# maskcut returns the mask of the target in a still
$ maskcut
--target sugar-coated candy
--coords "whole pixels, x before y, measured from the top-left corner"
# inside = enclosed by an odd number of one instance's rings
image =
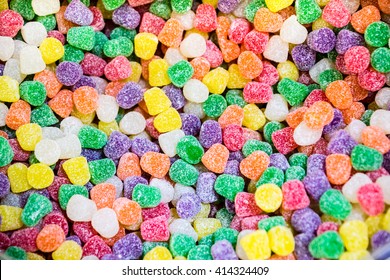
[[[352,207],[350,203],[343,196],[340,191],[332,189],[328,190],[324,193],[323,194],[320,199],[320,208],[322,212],[326,214],[336,218],[337,219],[345,219],[350,213],[352,209]]]
[[[311,241],[309,245],[309,250],[313,257],[317,258],[338,259],[344,250],[343,242],[340,236],[337,232],[332,231],[328,231],[318,236]]]

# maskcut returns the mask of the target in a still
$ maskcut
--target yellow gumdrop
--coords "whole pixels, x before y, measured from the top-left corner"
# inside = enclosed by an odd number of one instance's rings
[[[255,200],[256,204],[260,207],[261,210],[268,213],[276,211],[281,205],[283,198],[281,188],[274,184],[264,184],[260,186],[256,189],[255,196]]]
[[[90,173],[87,161],[85,157],[79,156],[81,157],[76,157],[68,160],[64,162],[62,166],[69,179],[72,184],[84,186],[90,179]]]
[[[368,234],[370,238],[374,234],[381,229],[381,221],[385,215],[381,214],[377,216],[370,216],[365,220],[366,226],[367,224]]]
[[[32,188],[32,186],[28,183],[27,176],[28,167],[25,165],[21,163],[15,163],[10,166],[7,171],[8,178],[10,182],[10,187],[12,192],[15,193],[19,193],[24,192]]]
[[[173,259],[176,260],[187,260],[187,258],[183,256],[177,256]]]
[[[151,33],[143,32],[145,33],[139,33],[135,36],[134,41],[134,46],[135,54],[142,59],[147,60],[151,59],[154,55],[157,49],[157,46],[159,42],[157,36]]]
[[[227,85],[229,80],[229,72],[223,68],[219,67],[212,70],[205,75],[202,81],[208,88],[210,93],[218,94],[222,94],[226,88]]]
[[[27,173],[27,178],[28,182],[33,188],[38,189],[43,189],[49,187],[52,183],[54,179],[54,173],[52,169],[48,166],[44,164],[40,163],[35,163],[37,164],[33,164],[28,168]]]
[[[0,76],[0,102],[15,102],[19,100],[20,99],[19,90],[19,85],[17,81],[12,78],[8,76]]]
[[[211,208],[210,205],[211,204],[201,203],[201,209],[195,217],[195,219],[200,218],[208,218]]]
[[[11,206],[5,205],[0,205],[0,215],[2,219],[0,226],[0,231],[2,232],[19,229],[19,228],[23,227],[23,223],[21,220],[21,216],[23,209],[18,207]]]
[[[182,125],[182,123],[179,112],[172,107],[167,110],[163,112],[156,116],[153,123],[155,128],[159,131],[157,132],[163,133],[178,129],[180,129]]]
[[[333,26],[321,18],[318,18],[317,20],[313,22],[312,26],[312,30],[317,30],[323,28],[328,28],[333,29]]]
[[[241,246],[249,260],[263,260],[268,259],[271,255],[271,250],[269,244],[269,239],[266,230],[257,230],[254,232],[246,235],[239,240]]]
[[[331,0],[316,0],[317,4],[321,7],[323,7],[327,5],[330,1]]]
[[[169,65],[166,60],[162,59],[155,59],[150,62],[148,67],[149,71],[149,84],[153,87],[159,87],[167,85],[171,83],[167,72],[169,67]]]
[[[109,123],[107,123],[105,122],[99,121],[98,125],[98,129],[102,131],[108,136],[110,136],[113,131],[119,131],[119,127],[117,122],[115,120]]]
[[[64,53],[64,48],[62,44],[58,39],[51,37],[46,37],[42,42],[39,48],[40,51],[45,64],[50,64],[55,62],[63,57]]]
[[[170,108],[171,104],[170,100],[162,89],[155,87],[148,90],[144,93],[144,100],[148,110],[149,115],[156,115],[165,111]]]
[[[342,253],[342,254],[339,259],[342,260],[368,260],[372,259],[371,255],[370,254],[367,250],[359,250],[361,251],[347,252]]]
[[[244,113],[243,126],[253,130],[258,130],[264,126],[266,122],[266,120],[265,116],[258,106],[254,104],[247,104],[243,109]]]
[[[275,253],[280,256],[286,256],[290,254],[294,251],[295,245],[294,237],[290,229],[284,226],[278,226],[271,228],[268,232],[269,243],[271,250]]]
[[[254,194],[256,191],[257,190],[256,185],[257,181],[253,180],[251,180],[248,185],[248,192]]]
[[[82,123],[86,125],[90,125],[93,121],[95,119],[96,113],[97,112],[93,112],[89,114],[83,114],[79,112],[76,108],[73,108],[72,113],[71,111],[71,116],[73,116],[79,119]]]
[[[286,61],[286,62],[279,63],[277,66],[277,70],[279,74],[280,79],[287,78],[289,78],[295,81],[297,81],[299,77],[299,71],[294,63],[290,61]]]
[[[203,5],[204,4],[208,4],[214,7],[215,8],[216,8],[218,4],[218,0],[202,0]]]
[[[295,1],[293,0],[265,0],[266,5],[270,11],[275,13],[285,8],[286,8],[291,5]]]
[[[0,12],[4,10],[5,10],[9,9],[8,5],[8,1],[6,0],[0,0]]]
[[[151,250],[145,255],[143,259],[146,260],[172,260],[172,256],[169,250],[165,247],[161,246],[157,246]]]
[[[229,80],[228,78],[227,88],[232,89],[240,89],[244,88],[247,83],[251,81],[250,79],[247,79],[242,76],[239,70],[239,68],[237,64],[231,64],[229,67],[228,71],[229,73]]]
[[[42,137],[42,131],[41,127],[37,124],[33,123],[29,123],[21,126],[16,130],[16,137],[21,148],[26,151],[34,151],[36,144],[41,141]]]
[[[131,75],[127,78],[121,81],[122,82],[126,82],[124,83],[130,82],[134,82],[138,83],[140,80],[142,73],[142,68],[141,64],[138,63],[134,61],[130,61],[131,68],[132,70]]]
[[[195,230],[198,235],[198,240],[210,234],[212,234],[217,230],[222,227],[220,220],[213,218],[199,218],[195,220],[193,224]]]
[[[348,221],[342,224],[339,229],[339,232],[347,251],[353,252],[355,251],[366,250],[369,244],[368,232],[367,225],[362,221],[356,220]]]
[[[38,254],[29,252],[26,252],[27,256],[27,260],[45,260],[45,258]]]
[[[381,221],[381,228],[384,230],[390,231],[390,208],[389,208],[386,213],[383,217]]]
[[[69,240],[68,241],[64,241],[52,254],[53,261],[54,260],[80,260],[82,256],[82,250],[81,246],[76,243],[75,241]]]

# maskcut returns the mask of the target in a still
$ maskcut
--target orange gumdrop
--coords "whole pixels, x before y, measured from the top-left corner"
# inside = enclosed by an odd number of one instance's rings
[[[26,102],[22,100],[18,100],[17,102],[12,103],[6,116],[6,120],[5,121],[7,126],[13,130],[17,130],[22,125],[30,123],[31,111],[31,106]]]
[[[252,180],[259,180],[264,171],[266,170],[269,165],[270,161],[269,155],[262,151],[255,151],[247,157],[241,161],[240,166],[240,170],[243,175],[248,178]]]
[[[218,41],[220,49],[222,53],[223,58],[226,63],[228,63],[238,58],[241,52],[239,45],[229,40],[225,39],[219,39]]]
[[[368,26],[372,23],[378,21],[381,19],[380,12],[375,6],[370,5],[364,7],[360,10],[353,14],[352,15],[351,20],[351,24],[354,29],[358,32],[363,34]]]
[[[348,83],[342,80],[338,80],[333,82],[328,85],[325,91],[326,96],[332,104],[335,107],[341,110],[346,109],[352,105],[353,99],[351,91]]]
[[[275,254],[274,254],[267,260],[296,260],[295,256],[293,255],[295,254],[290,254],[286,256],[282,256]]]
[[[49,224],[45,226],[44,226],[37,236],[36,240],[36,244],[38,249],[43,252],[52,252],[56,250],[65,240],[65,235],[63,230],[59,225],[55,224]]]
[[[103,240],[107,245],[112,247],[117,241],[126,235],[125,228],[120,226],[118,231],[116,235],[115,236],[110,238],[106,238],[102,237]]]
[[[251,51],[244,51],[239,55],[238,60],[237,62],[240,73],[244,78],[249,79],[253,79],[260,75],[263,70],[263,65],[261,59],[255,54]]]
[[[369,126],[365,128],[364,128],[361,135],[362,143],[366,146],[373,148],[379,151],[383,154],[387,153],[390,149],[390,139],[388,139],[386,135],[382,129],[378,127],[373,126]]]
[[[224,172],[229,156],[229,151],[224,145],[217,143],[215,144],[214,144],[206,151],[201,160],[205,167],[212,172],[220,174]]]
[[[365,106],[360,102],[353,102],[351,106],[349,108],[342,110],[341,110],[345,124],[347,124],[347,125],[353,121],[351,120],[357,119],[361,119],[365,111]]]
[[[120,158],[117,169],[117,175],[122,181],[128,177],[133,176],[141,176],[141,170],[138,156],[136,154],[128,152],[129,153],[126,153]]]
[[[56,96],[48,102],[49,107],[58,115],[63,118],[64,118],[68,117],[71,113],[73,108],[73,92],[69,90],[64,89],[59,92]]]
[[[228,36],[229,31],[230,27],[230,20],[225,16],[219,16],[217,19],[217,25],[216,32],[218,39],[223,38],[227,38]]]
[[[222,129],[223,129],[229,125],[235,124],[241,126],[244,118],[244,111],[240,106],[236,105],[229,105],[225,110],[219,118],[218,121]]]
[[[91,199],[94,201],[98,209],[104,208],[106,207],[111,208],[116,198],[116,189],[114,185],[107,183],[102,183],[96,185],[91,189],[90,194]]]
[[[210,64],[208,60],[206,58],[202,57],[198,57],[191,60],[190,64],[191,64],[194,70],[194,75],[193,73],[192,79],[195,79],[202,80],[205,75],[210,71]]]
[[[333,120],[334,114],[334,110],[332,106],[328,102],[322,101],[318,101],[308,108],[308,109],[304,115],[304,120],[306,124],[309,128],[316,129],[320,129],[331,122]]]
[[[390,13],[390,0],[378,0],[378,4],[381,11],[384,13],[389,15]]]
[[[144,171],[156,178],[162,178],[168,173],[170,166],[170,161],[168,156],[164,154],[155,152],[147,152],[141,157],[140,161],[140,165],[143,171]]]
[[[348,155],[340,154],[332,154],[326,157],[326,174],[331,184],[338,185],[344,184],[349,180],[351,173],[352,168],[351,163],[350,157]]]
[[[112,82],[108,83],[105,89],[105,94],[108,95],[115,97],[118,95],[119,91],[123,88],[125,84],[124,82],[116,81],[114,82]]]
[[[164,45],[168,47],[172,47],[175,48],[179,47],[182,39],[183,28],[181,24],[178,20],[171,18],[165,24],[163,28],[160,32],[158,36],[158,40]]]
[[[53,98],[61,89],[63,85],[59,82],[57,78],[55,73],[52,71],[46,69],[41,72],[35,74],[34,79],[36,81],[38,81],[44,84],[47,94],[48,98]]]
[[[358,76],[356,75],[350,75],[345,78],[344,81],[348,83],[350,87],[353,98],[353,101],[360,101],[364,99],[368,96],[368,91],[360,86],[358,80]]]
[[[289,126],[293,128],[295,128],[302,122],[306,111],[307,111],[308,107],[302,106],[290,112],[289,113],[286,118],[286,121]]]
[[[87,86],[83,86],[81,87],[76,89],[73,94],[73,101],[76,108],[80,113],[85,114],[90,114],[94,112],[97,109],[98,105],[98,92],[94,88]]]
[[[141,219],[142,215],[142,209],[138,203],[129,199],[124,197],[117,198],[114,202],[112,207],[116,214],[119,222],[123,225],[126,226],[130,226],[135,224]]]
[[[61,6],[59,11],[55,14],[58,30],[60,32],[63,34],[67,34],[68,30],[71,28],[76,26],[77,25],[65,19],[64,15],[66,10],[67,6]]]
[[[261,32],[268,32],[275,33],[281,29],[283,23],[283,19],[281,15],[280,14],[271,12],[269,9],[265,8],[261,8],[256,12],[254,20],[254,25],[255,29]]]

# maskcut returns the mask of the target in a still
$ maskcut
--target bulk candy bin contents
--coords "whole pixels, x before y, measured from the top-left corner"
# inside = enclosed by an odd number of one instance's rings
[[[291,260],[338,259],[342,260],[385,259],[390,256],[390,0],[88,0],[0,0],[0,251],[2,258],[37,260],[43,259],[66,260],[94,259],[109,260],[243,260],[284,259]]]

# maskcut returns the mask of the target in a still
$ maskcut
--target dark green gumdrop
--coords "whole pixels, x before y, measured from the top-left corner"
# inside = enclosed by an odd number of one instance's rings
[[[271,228],[278,226],[286,226],[286,223],[284,217],[280,216],[273,216],[275,217],[271,217],[264,219],[260,220],[258,223],[258,228],[264,230],[268,232]]]
[[[57,24],[56,19],[54,15],[49,15],[45,16],[38,16],[34,19],[37,21],[43,24],[47,32],[54,30]]]
[[[389,24],[381,21],[377,21],[370,24],[366,29],[364,33],[364,37],[365,41],[369,46],[376,47],[383,47],[387,45],[390,37],[390,29]]]
[[[130,30],[123,27],[118,27],[114,29],[113,29],[111,33],[110,34],[110,38],[112,39],[116,39],[120,37],[126,37],[132,41],[134,41],[134,37],[135,37],[137,33],[136,30]]]
[[[172,11],[171,9],[169,0],[157,0],[152,3],[149,9],[150,13],[151,13],[166,20],[168,20],[170,17]]]
[[[104,56],[103,55],[103,49],[105,44],[108,40],[107,36],[104,33],[100,32],[95,32],[95,45],[91,51],[94,54],[100,57]]]
[[[92,50],[95,44],[95,32],[92,26],[82,26],[80,27],[74,27],[70,28],[67,34],[67,40],[69,44],[75,47],[83,50],[88,51]]]
[[[185,234],[178,233],[174,233],[170,238],[169,245],[169,249],[172,254],[173,257],[180,256],[187,257],[188,254],[190,250],[196,246],[196,242],[195,241],[192,237]]]
[[[270,184],[268,183],[274,184],[280,187],[283,185],[284,181],[284,174],[282,170],[276,167],[268,167],[263,173],[260,178],[258,182],[256,183],[256,187],[258,187],[264,184]]]
[[[238,193],[243,191],[245,186],[245,182],[243,178],[235,175],[225,174],[221,174],[223,175],[218,176],[215,182],[214,186],[214,190],[223,197],[224,197],[232,201],[234,201],[235,197]]]
[[[168,68],[167,74],[172,83],[177,87],[183,87],[188,80],[193,76],[194,72],[194,70],[192,66],[188,61],[182,60],[181,60]]]
[[[25,250],[20,247],[16,246],[9,246],[4,253],[6,259],[15,260],[27,260],[27,254]]]
[[[58,123],[59,121],[57,117],[55,115],[52,110],[47,104],[44,104],[39,107],[35,108],[31,113],[31,123],[36,123],[43,127],[51,126]]]
[[[98,129],[94,127],[90,126],[83,126],[80,130],[78,134],[78,137],[80,141],[83,148],[100,149],[104,147],[107,141],[107,136],[105,133]]]
[[[77,63],[80,63],[84,58],[84,52],[81,50],[68,44],[67,44],[65,45],[64,46],[64,55],[60,60],[61,62],[65,61],[69,61]]]
[[[307,86],[308,88],[309,93],[310,93],[314,90],[316,89],[320,89],[320,86],[319,85],[314,83],[315,84],[311,84]]]
[[[340,220],[344,220],[350,213],[352,209],[350,202],[348,202],[341,192],[337,190],[333,189],[329,189],[322,195],[319,202],[320,208],[320,209],[323,213],[333,217]]]
[[[329,55],[327,55],[330,60],[334,62],[336,61],[338,55],[337,51],[333,50],[332,51],[327,54]]]
[[[116,167],[114,162],[111,159],[107,158],[106,159],[102,159],[88,162],[90,172],[91,174],[91,182],[96,185],[106,181],[107,180],[115,175],[116,171]]]
[[[205,245],[209,247],[211,247],[213,244],[213,234],[210,234],[202,238],[198,241],[198,245]]]
[[[143,248],[143,251],[142,256],[144,256],[150,251],[156,247],[160,246],[163,247],[168,248],[168,243],[166,242],[156,242],[146,241],[142,244]]]
[[[309,250],[313,257],[319,259],[325,258],[326,259],[338,259],[344,251],[344,247],[343,242],[341,238],[337,232],[333,231],[328,231],[318,236],[311,241],[309,245]]]
[[[29,163],[30,165],[35,164],[41,162],[36,158],[35,153],[31,153],[29,156]]]
[[[272,147],[269,143],[260,141],[258,140],[252,139],[247,141],[246,141],[242,149],[242,151],[245,157],[249,156],[251,154],[256,151],[262,151],[270,155],[272,154]]]
[[[214,243],[221,240],[225,240],[229,241],[235,248],[236,242],[237,244],[238,231],[234,229],[225,227],[219,229],[213,233]]]
[[[126,57],[130,56],[133,52],[134,47],[132,42],[129,38],[125,37],[118,37],[118,38],[107,41],[104,45],[103,50],[104,54],[108,57],[113,58],[119,56],[126,56]]]
[[[25,206],[22,212],[21,219],[24,224],[29,227],[31,227],[37,225],[42,218],[48,214],[53,211],[52,205],[49,199],[42,195],[36,193],[32,193],[29,197]]]
[[[20,90],[20,97],[31,105],[34,106],[38,106],[42,105],[45,101],[46,97],[46,90],[45,85],[38,81],[26,81],[21,83],[19,88]]]
[[[302,167],[298,166],[290,166],[285,172],[285,182],[293,180],[303,180],[306,174],[306,172]]]
[[[317,0],[297,0],[295,4],[295,8],[298,22],[302,24],[308,24],[313,22],[318,19],[321,15],[322,14],[322,10],[321,9],[316,1]]]
[[[176,147],[177,153],[180,158],[191,164],[196,164],[200,162],[202,157],[204,154],[204,150],[200,143],[199,142],[194,136],[190,135],[189,135],[182,138],[181,138]]]
[[[203,109],[206,116],[214,118],[220,117],[227,107],[227,103],[225,99],[222,95],[213,94],[208,97],[208,98],[203,104]]]
[[[379,72],[384,73],[390,72],[390,49],[385,47],[381,47],[373,51],[371,55],[371,64],[373,68]]]
[[[32,0],[11,0],[9,4],[10,5],[10,9],[20,14],[25,20],[30,21],[35,17],[35,13],[32,7]]]
[[[223,208],[217,211],[219,212],[216,213],[216,217],[219,221],[220,220],[222,227],[227,228],[229,228],[232,221],[234,217],[234,214],[230,213],[226,208]]]
[[[58,193],[58,200],[61,208],[65,210],[69,201],[72,196],[77,194],[85,197],[88,198],[88,191],[86,187],[84,186],[75,185],[69,184],[64,184],[60,186]]]
[[[358,171],[373,171],[377,170],[382,166],[383,160],[383,156],[378,150],[360,144],[354,147],[351,154],[351,160],[353,168]]]
[[[308,95],[309,93],[307,86],[288,78],[283,78],[279,83],[277,87],[278,92],[283,95],[283,96],[286,100],[291,106],[296,106],[302,103]]]
[[[188,254],[187,260],[212,260],[212,256],[211,254],[210,247],[206,245],[198,245],[190,250]]]
[[[161,192],[159,188],[142,184],[138,184],[134,187],[132,195],[132,200],[133,200],[138,203],[141,207],[142,208],[147,208],[156,207],[161,201]]]
[[[318,79],[319,79],[319,83],[321,87],[322,90],[325,90],[329,84],[337,80],[343,80],[343,75],[338,71],[334,69],[328,69],[322,72],[321,72]]]
[[[266,6],[265,0],[253,0],[246,6],[245,11],[245,16],[247,20],[253,23],[255,16],[256,12],[261,8],[267,7]]]
[[[179,183],[186,186],[191,186],[195,185],[199,176],[199,172],[198,171],[195,167],[188,163],[180,159],[174,162],[171,166],[169,171],[169,175],[172,180],[177,183]]]
[[[370,125],[370,121],[371,117],[374,112],[374,111],[369,109],[367,110],[363,113],[363,114],[361,118],[361,121],[367,125],[368,126]]]
[[[123,108],[119,108],[119,110],[116,118],[115,119],[116,122],[119,123],[125,114],[126,113],[124,109]]]
[[[308,157],[306,154],[302,153],[297,153],[292,155],[291,155],[288,160],[290,165],[293,166],[299,166],[303,168],[305,171],[307,168],[307,163]]]
[[[0,137],[0,167],[3,167],[7,165],[12,162],[14,155],[13,149],[11,147],[8,141],[8,140],[1,136]]]
[[[244,100],[242,90],[229,90],[225,95],[227,103],[228,106],[233,105],[237,105],[243,108],[244,107],[247,105],[247,102]]]
[[[264,137],[267,142],[272,143],[272,133],[281,129],[285,127],[285,125],[281,123],[275,121],[271,121],[266,124],[263,129]]]

